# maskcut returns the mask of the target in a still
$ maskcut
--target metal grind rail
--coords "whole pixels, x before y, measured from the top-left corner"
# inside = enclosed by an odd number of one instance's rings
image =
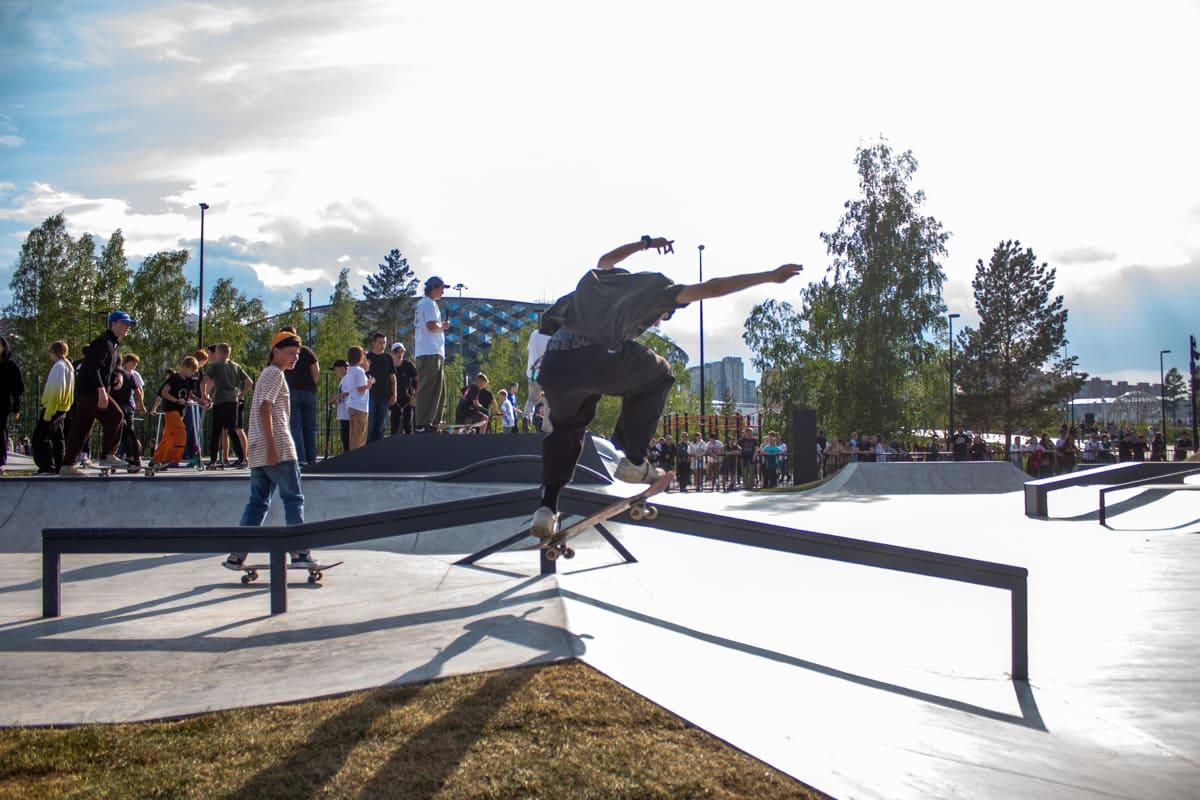
[[[1014,680],[1028,680],[1028,570],[1021,567],[796,529],[659,504],[655,520],[633,520],[627,512],[612,521],[743,545],[1007,590],[1011,597],[1011,673]],[[565,513],[587,515],[612,502],[612,495],[568,487],[560,494],[560,509]]]
[[[1098,520],[1100,525],[1104,526],[1107,522],[1107,493],[1137,488],[1148,490],[1167,491],[1200,491],[1200,484],[1185,484],[1184,479],[1189,476],[1200,474],[1200,467],[1194,467],[1185,470],[1172,472],[1167,475],[1158,475],[1111,486],[1107,486],[1099,490],[1099,501]]]

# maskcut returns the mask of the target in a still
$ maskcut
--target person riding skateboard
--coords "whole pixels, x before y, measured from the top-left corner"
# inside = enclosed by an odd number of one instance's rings
[[[638,336],[692,302],[729,295],[760,284],[786,282],[803,270],[801,265],[785,264],[772,270],[713,279],[697,284],[678,284],[663,274],[650,272],[631,273],[615,265],[635,253],[653,248],[660,254],[673,253],[673,240],[643,236],[640,241],[622,245],[600,257],[596,268],[588,271],[571,294],[562,297],[543,314],[543,329],[556,327],[542,357],[536,378],[550,409],[551,432],[542,441],[542,498],[531,525],[531,533],[543,541],[553,538],[558,528],[558,495],[571,479],[599,401],[604,394],[621,397],[623,403],[611,440],[624,454],[615,470],[616,479],[632,483],[652,483],[665,473],[650,462],[646,453],[675,379],[667,361],[636,340]]]

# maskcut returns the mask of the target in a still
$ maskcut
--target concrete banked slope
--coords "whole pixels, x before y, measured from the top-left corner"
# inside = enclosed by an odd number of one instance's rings
[[[1020,491],[1029,476],[1008,462],[924,462],[876,463],[850,463],[827,482],[812,491],[814,496],[837,495],[978,494],[1002,493]]]

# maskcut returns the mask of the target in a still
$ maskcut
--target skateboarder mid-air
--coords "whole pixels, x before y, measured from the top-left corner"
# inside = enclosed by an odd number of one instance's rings
[[[640,241],[623,245],[600,257],[596,267],[583,275],[574,292],[559,299],[543,316],[543,329],[554,329],[536,376],[549,406],[552,430],[542,442],[542,501],[532,520],[531,533],[544,541],[554,537],[558,526],[557,500],[562,488],[570,482],[583,447],[584,438],[603,394],[622,397],[621,411],[612,436],[613,443],[625,453],[614,474],[617,479],[633,483],[652,483],[664,474],[647,460],[647,451],[674,381],[668,362],[635,340],[638,336],[692,302],[729,295],[760,284],[786,282],[801,271],[801,265],[786,264],[771,270],[713,279],[697,284],[679,285],[661,273],[631,273],[615,266],[638,251],[654,249],[660,254],[674,253],[672,240],[643,236]]]

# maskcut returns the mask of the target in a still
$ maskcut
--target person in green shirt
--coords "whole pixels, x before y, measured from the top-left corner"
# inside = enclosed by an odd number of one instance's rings
[[[212,360],[204,366],[201,390],[203,395],[212,402],[212,426],[209,443],[210,461],[209,466],[217,466],[223,436],[228,433],[230,443],[237,458],[234,468],[246,467],[246,455],[242,441],[238,434],[238,404],[239,394],[249,394],[253,387],[253,382],[243,368],[230,359],[231,347],[226,343],[220,343],[214,346]]]

